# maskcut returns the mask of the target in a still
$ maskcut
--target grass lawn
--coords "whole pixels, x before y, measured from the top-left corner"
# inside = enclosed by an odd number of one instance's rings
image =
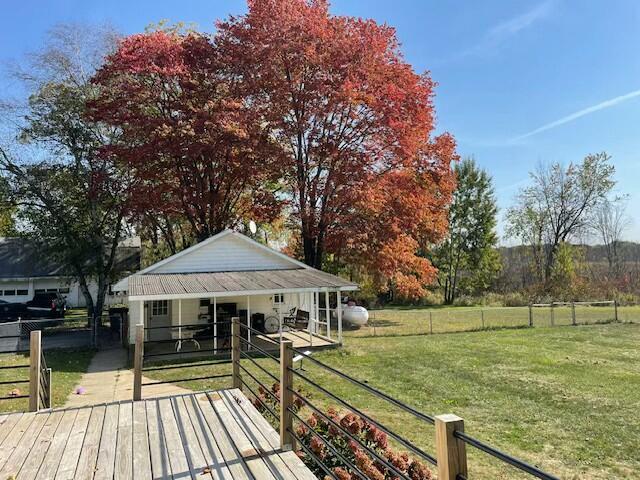
[[[571,327],[497,330],[450,334],[370,338],[347,338],[343,349],[315,353],[316,357],[429,414],[454,413],[464,418],[468,433],[563,478],[574,479],[634,478],[640,469],[638,442],[640,435],[640,349],[640,324],[608,324]],[[411,417],[352,385],[305,363],[306,374],[351,403],[433,453],[433,427],[416,423]],[[468,447],[470,455],[470,472],[473,478],[526,478],[517,472]],[[182,376],[202,376],[206,373],[228,373],[231,367],[223,365],[218,367],[192,366],[188,370],[147,371],[144,375],[165,380]],[[229,388],[229,379],[215,381],[188,382],[181,384],[195,389]],[[308,386],[314,402],[326,406],[334,403]],[[268,358],[259,362],[277,376],[278,366]],[[267,384],[267,377],[243,360],[244,364]]]
[[[81,350],[57,350],[45,351],[45,357],[48,367],[52,368],[52,383],[53,407],[62,407],[72,389],[78,382],[81,376],[86,370],[95,352],[89,349]],[[0,381],[28,380],[29,376],[28,367],[18,369],[0,369]],[[0,400],[0,412],[28,411],[28,399],[24,399],[8,400]],[[28,365],[29,361],[28,354],[0,354],[0,367],[12,365]],[[0,396],[8,396],[11,391],[17,388],[24,394],[28,394],[29,390],[28,382],[19,384],[0,384]]]

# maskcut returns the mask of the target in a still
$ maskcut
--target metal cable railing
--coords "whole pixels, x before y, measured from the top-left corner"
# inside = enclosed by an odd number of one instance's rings
[[[307,399],[290,389],[290,391],[304,402],[309,408],[322,417],[325,422],[330,423],[333,427],[337,429],[350,440],[357,443],[369,454],[376,458],[376,460],[398,475],[403,477],[406,475],[396,469],[396,468],[384,458],[357,438],[338,423],[315,406]],[[295,412],[291,411],[294,414],[295,416]],[[308,427],[308,424],[304,425]]]
[[[332,399],[351,411],[377,427],[386,434],[394,439],[408,449],[433,465],[437,464],[435,457],[425,452],[421,449],[413,444],[409,441],[373,419],[356,407],[321,386],[316,382],[310,379],[305,375],[291,368],[290,371]]]
[[[434,417],[427,415],[407,405],[377,389],[370,386],[361,381],[349,376],[309,355],[293,347],[294,352],[299,355],[334,374],[360,387],[378,397],[409,413],[417,418],[426,422],[432,425],[436,423]]]
[[[330,478],[338,478],[332,468],[342,465],[353,477],[365,480],[369,478],[359,463],[355,463],[351,454],[332,443],[331,436],[338,432],[342,442],[349,442],[358,448],[371,459],[378,468],[400,479],[411,479],[410,473],[401,470],[373,444],[367,445],[363,438],[358,438],[360,430],[350,432],[335,415],[324,412],[302,392],[293,388],[292,377],[298,378],[352,413],[368,428],[376,428],[413,454],[434,466],[438,466],[438,459],[357,408],[350,402],[338,396],[301,371],[294,369],[291,362],[293,353],[326,371],[354,385],[397,408],[430,425],[435,425],[439,436],[449,422],[461,422],[452,430],[448,430],[449,441],[463,442],[529,475],[544,480],[559,480],[557,477],[495,448],[464,433],[462,420],[452,415],[436,417],[422,413],[381,391],[332,367],[302,351],[293,347],[291,341],[281,344],[270,338],[271,342],[283,347],[282,358],[278,358],[254,343],[238,334],[236,344],[237,352],[232,356],[237,364],[238,383],[247,389],[272,417],[281,423],[289,416],[283,429],[314,464]],[[240,349],[241,344],[249,346],[253,350],[280,364],[282,379],[271,373],[250,354]],[[248,360],[264,374],[279,384],[281,389],[279,395],[270,390],[257,376],[240,363],[241,359]],[[323,419],[323,428],[333,429],[335,433],[328,436],[320,432],[298,413],[301,406],[309,408],[318,419]],[[457,480],[467,480],[466,454],[463,449],[454,449],[452,454],[448,450],[445,456],[460,454],[464,456],[462,469],[453,472]],[[314,451],[313,442],[320,442],[333,456],[332,463],[328,464]],[[261,388],[260,394],[239,375],[240,371]],[[276,405],[280,404],[280,415],[267,403],[265,395]],[[300,434],[293,429],[293,419],[300,424]],[[439,456],[441,440],[437,440]],[[288,396],[286,407],[282,404]],[[254,330],[247,326],[240,325],[249,330]],[[316,439],[310,444],[311,438]]]
[[[465,443],[474,447],[479,450],[492,456],[512,466],[537,478],[544,480],[560,480],[559,478],[543,471],[525,462],[499,450],[464,433],[456,430],[453,435],[461,440]],[[459,480],[466,480],[462,478]]]

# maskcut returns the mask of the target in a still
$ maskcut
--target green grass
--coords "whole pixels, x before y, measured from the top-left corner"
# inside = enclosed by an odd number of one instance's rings
[[[343,349],[315,353],[315,357],[429,414],[454,413],[464,418],[467,433],[566,479],[591,479],[632,478],[640,468],[638,441],[640,437],[640,367],[640,325],[615,323],[606,325],[570,326],[493,330],[463,333],[369,338],[347,338]],[[433,452],[433,427],[417,422],[410,416],[347,382],[318,369],[306,360],[306,374],[338,395],[429,451]],[[474,478],[509,479],[524,478],[518,472],[469,447],[470,472]],[[230,372],[229,364],[212,367],[193,364],[186,369],[144,372],[150,378],[163,379]],[[194,389],[229,388],[230,379],[212,381],[182,382],[183,386]],[[325,407],[336,404],[309,386],[312,401]],[[277,376],[279,367],[272,359],[260,359],[259,363]],[[273,382],[246,360],[244,365],[266,384]]]
[[[81,350],[57,350],[45,351],[45,357],[48,367],[52,368],[52,390],[54,407],[63,407],[67,397],[82,375],[86,371],[90,361],[95,352],[89,349]],[[29,376],[28,367],[18,369],[0,369],[0,381],[28,380]],[[29,354],[0,354],[0,366],[19,365],[29,365]],[[5,400],[0,401],[0,412],[26,411],[28,407],[28,399]],[[19,389],[22,394],[29,394],[29,383],[20,384],[12,384],[0,385],[0,397],[8,396],[13,389]]]

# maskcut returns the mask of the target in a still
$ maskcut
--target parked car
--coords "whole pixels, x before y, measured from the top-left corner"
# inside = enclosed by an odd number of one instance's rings
[[[21,303],[11,303],[3,301],[0,301],[0,322],[2,323],[16,321],[21,319],[25,319],[30,317],[30,315],[26,305]]]
[[[66,300],[60,293],[54,292],[47,292],[45,293],[36,293],[30,301],[26,302],[26,306],[32,318],[64,318],[66,307]]]

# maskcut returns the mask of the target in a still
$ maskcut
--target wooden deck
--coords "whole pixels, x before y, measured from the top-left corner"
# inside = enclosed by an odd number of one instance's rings
[[[221,391],[183,395],[133,402],[129,401],[78,408],[29,413],[19,413],[0,416],[0,479],[166,479],[277,479],[292,480],[316,478],[292,451],[284,452],[279,449],[279,436],[239,390]]]

